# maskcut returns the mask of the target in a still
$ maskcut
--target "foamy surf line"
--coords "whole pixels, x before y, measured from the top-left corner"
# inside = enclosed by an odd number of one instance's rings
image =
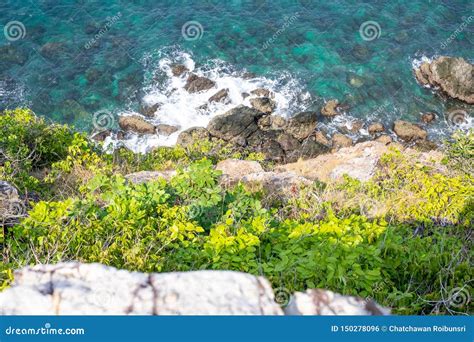
[[[159,59],[151,71],[154,76],[144,88],[146,94],[141,101],[148,107],[155,105],[159,106],[152,117],[146,117],[134,111],[129,110],[118,114],[122,116],[139,116],[154,125],[167,125],[177,127],[177,131],[169,135],[159,134],[150,134],[142,135],[128,132],[123,139],[117,139],[117,135],[113,135],[105,139],[105,148],[116,147],[122,145],[135,152],[144,153],[157,146],[171,146],[176,144],[179,134],[183,131],[192,127],[206,127],[210,120],[214,117],[240,105],[250,106],[250,99],[258,96],[250,94],[256,89],[263,88],[269,91],[276,106],[272,114],[287,117],[299,111],[305,110],[311,98],[310,94],[304,90],[299,81],[288,74],[282,74],[272,79],[264,77],[249,77],[245,70],[235,70],[227,63],[217,60],[213,60],[203,66],[197,67],[190,54],[182,51],[174,51],[170,53],[158,53]],[[199,92],[191,93],[184,88],[188,77],[191,73],[213,80],[216,85],[211,89]],[[228,88],[228,94],[226,100],[222,102],[211,102],[207,101],[219,91]],[[173,75],[172,66],[178,64],[184,65],[189,71],[185,74],[178,76]],[[153,81],[160,78],[161,82]]]

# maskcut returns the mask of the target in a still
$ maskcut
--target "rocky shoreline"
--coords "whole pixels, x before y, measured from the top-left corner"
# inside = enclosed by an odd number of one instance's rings
[[[390,127],[380,122],[366,122],[359,120],[340,126],[337,132],[328,133],[320,123],[330,121],[346,112],[348,108],[336,99],[329,100],[317,111],[309,111],[297,113],[288,119],[273,113],[276,105],[273,94],[269,89],[258,88],[248,93],[242,95],[243,99],[249,97],[250,106],[241,105],[211,119],[206,127],[193,127],[181,132],[177,139],[177,144],[186,147],[196,141],[220,139],[232,144],[237,148],[245,148],[264,154],[266,159],[278,163],[285,163],[311,158],[365,141],[374,140],[387,145],[393,142],[399,142],[408,147],[415,147],[425,151],[438,148],[436,143],[429,140],[427,130],[430,124],[439,119],[440,114],[429,112],[420,114],[418,124],[402,120],[396,120]],[[472,104],[474,100],[473,66],[462,58],[440,57],[430,63],[425,62],[413,70],[415,77],[421,85],[431,87],[452,98]],[[143,105],[140,114],[119,117],[118,124],[120,128],[119,132],[102,131],[92,134],[95,139],[101,141],[111,135],[119,141],[129,134],[168,136],[180,131],[180,127],[163,124],[154,125],[148,120],[159,115],[160,103]],[[226,102],[228,98],[228,89],[218,89],[214,80],[192,73],[184,65],[176,64],[171,67],[173,76],[185,79],[184,89],[190,93],[197,93],[216,89],[215,94],[208,99],[208,103],[201,106],[203,108],[214,102]]]

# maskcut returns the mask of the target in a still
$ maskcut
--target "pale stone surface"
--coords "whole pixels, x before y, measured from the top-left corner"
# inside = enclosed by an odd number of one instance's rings
[[[293,295],[289,304],[285,309],[285,314],[288,315],[390,315],[390,310],[380,306],[370,300],[366,300],[362,298],[342,295],[327,290],[315,289],[304,292],[297,292]]]
[[[310,180],[300,176],[292,172],[259,172],[246,175],[242,178],[242,182],[250,186],[261,186],[270,197],[277,197],[280,199],[288,199],[299,195],[301,188],[313,184]]]
[[[230,185],[237,183],[246,175],[253,173],[260,172],[265,172],[261,166],[258,162],[254,161],[250,161],[234,159],[227,159],[219,162],[216,166],[216,170],[222,171],[222,176],[221,180],[223,184]]]
[[[317,180],[325,182],[342,177],[343,174],[347,174],[352,177],[364,181],[370,179],[373,175],[378,161],[381,155],[388,152],[388,147],[381,143],[373,141],[369,141],[350,147],[342,148],[338,151],[333,153],[321,155],[315,158],[284,165],[278,167],[276,171],[288,171],[296,173],[296,174],[312,180]]]
[[[240,272],[222,271],[204,271],[148,274],[119,270],[99,264],[84,264],[71,262],[54,265],[40,265],[23,268],[15,273],[15,281],[12,287],[0,293],[0,315],[32,314],[37,315],[76,315],[87,314],[92,315],[109,314],[124,315],[128,314],[161,315],[281,315],[282,311],[274,301],[273,292],[267,280]]]
[[[126,179],[135,184],[139,184],[156,180],[161,178],[166,180],[170,180],[176,173],[176,171],[174,170],[169,170],[165,171],[142,171],[129,174],[125,176]]]

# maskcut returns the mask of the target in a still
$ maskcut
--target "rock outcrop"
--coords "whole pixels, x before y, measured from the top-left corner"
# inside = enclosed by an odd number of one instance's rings
[[[221,182],[226,185],[233,185],[237,183],[245,176],[249,174],[255,173],[264,172],[263,168],[258,162],[254,161],[250,161],[234,159],[228,159],[221,161],[216,165],[216,169],[222,172]]]
[[[458,58],[442,56],[431,62],[424,62],[420,67],[415,69],[415,76],[419,83],[423,85],[438,88],[444,93],[451,97],[465,102],[469,104],[474,104],[474,66],[470,63],[462,58]]]
[[[14,186],[9,183],[5,181],[0,181],[0,227],[5,226],[9,226],[18,223],[19,219],[26,215],[26,207],[24,202],[20,198],[17,190]]]
[[[273,112],[276,106],[275,102],[267,97],[260,97],[256,98],[250,99],[250,104],[251,102],[252,107],[266,114],[269,114]]]
[[[168,181],[176,174],[176,170],[169,170],[165,171],[141,171],[129,174],[124,177],[130,182],[136,184],[140,184],[161,179]]]
[[[31,266],[15,271],[14,282],[11,287],[0,293],[0,315],[283,315],[284,313],[277,303],[271,286],[265,278],[234,271],[201,271],[147,274],[122,270],[98,264],[85,264],[74,262],[51,265],[41,265]],[[389,310],[369,301],[354,297],[344,296],[326,290],[309,290],[304,293],[298,292],[291,296],[284,314],[291,315],[366,315],[389,314]]]
[[[331,117],[335,116],[339,114],[337,110],[338,110],[339,103],[338,100],[329,100],[329,101],[325,103],[321,110],[321,114],[324,116]]]

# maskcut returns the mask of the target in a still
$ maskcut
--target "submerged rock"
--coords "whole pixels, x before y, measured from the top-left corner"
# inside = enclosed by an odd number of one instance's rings
[[[119,127],[125,131],[130,131],[141,134],[155,134],[155,126],[149,123],[139,116],[121,116],[119,119]]]
[[[194,93],[208,90],[214,88],[216,85],[216,83],[208,78],[199,76],[195,74],[191,74],[188,78],[186,83],[184,87],[189,93]]]
[[[398,137],[407,142],[419,140],[423,140],[427,138],[427,132],[423,129],[417,125],[401,120],[397,120],[394,124],[393,130],[394,130]]]

